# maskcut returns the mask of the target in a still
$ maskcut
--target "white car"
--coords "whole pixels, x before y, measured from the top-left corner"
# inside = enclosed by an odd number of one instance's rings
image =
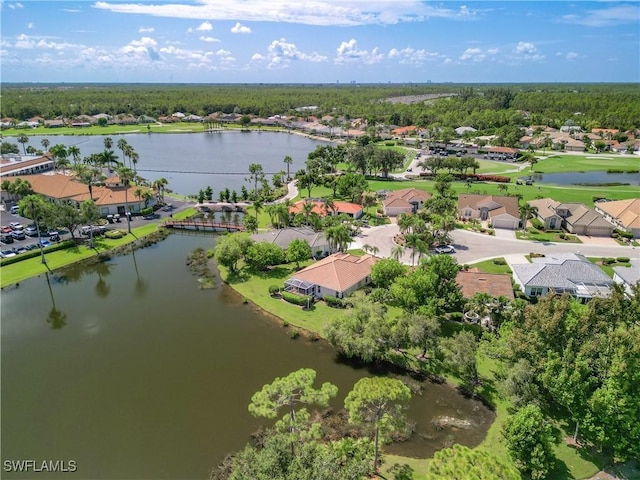
[[[449,245],[442,245],[435,248],[436,253],[440,254],[455,253],[455,249],[453,246]]]

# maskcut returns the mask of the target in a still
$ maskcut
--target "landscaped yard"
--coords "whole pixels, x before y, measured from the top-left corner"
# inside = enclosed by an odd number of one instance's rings
[[[582,243],[582,241],[575,235],[558,232],[544,232],[538,231],[530,227],[525,233],[521,230],[516,231],[516,238],[523,240],[545,242],[570,243]]]
[[[597,265],[610,277],[612,278],[614,274],[613,267],[626,267],[630,269],[631,265],[628,257],[622,257],[606,259],[610,261],[603,263],[603,257],[589,257],[588,260]]]
[[[497,258],[476,263],[470,265],[470,267],[477,268],[483,273],[494,274],[510,274],[512,273],[509,267],[504,258],[500,257],[501,258]]]

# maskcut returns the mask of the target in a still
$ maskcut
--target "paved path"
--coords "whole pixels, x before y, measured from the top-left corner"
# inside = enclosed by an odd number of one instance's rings
[[[298,189],[296,183],[298,182],[295,180],[293,180],[287,184],[288,191],[286,195],[274,201],[273,203],[282,203],[286,201],[288,199],[292,199],[298,196]]]
[[[525,255],[532,252],[545,254],[558,253],[578,253],[594,257],[613,257],[624,256],[632,258],[640,258],[640,249],[634,247],[605,244],[564,244],[548,242],[536,242],[520,240],[501,235],[494,236],[463,230],[454,230],[451,234],[456,251],[455,256],[459,264],[469,264],[498,257],[504,257],[508,255]],[[395,224],[362,229],[361,237],[356,237],[352,245],[356,249],[366,244],[377,248],[377,255],[381,257],[392,257],[392,250],[396,246],[392,238],[399,233],[399,227]],[[412,264],[410,249],[406,249],[400,261],[406,264]]]

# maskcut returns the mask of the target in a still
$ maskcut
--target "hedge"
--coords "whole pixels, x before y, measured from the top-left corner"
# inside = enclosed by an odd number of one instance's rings
[[[281,287],[277,285],[270,285],[268,288],[269,293],[272,295],[279,293],[281,289]]]
[[[344,308],[347,306],[346,305],[343,299],[330,296],[323,296],[323,300],[328,304],[326,305],[337,308]]]
[[[282,294],[282,298],[286,301],[290,303],[302,306],[306,306],[313,301],[312,297],[308,295],[304,296],[297,295],[289,292],[283,291]]]
[[[616,260],[619,263],[628,263],[630,262],[630,258],[628,257],[617,257]]]

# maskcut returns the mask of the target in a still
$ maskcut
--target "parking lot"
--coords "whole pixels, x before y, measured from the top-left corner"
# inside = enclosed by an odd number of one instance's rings
[[[32,220],[21,216],[16,213],[12,215],[10,205],[3,206],[0,210],[0,224],[3,230],[0,234],[0,257],[5,258],[16,256],[39,247],[38,233]],[[153,215],[146,217],[138,215],[131,215],[131,228],[143,225],[150,221],[168,218],[178,211],[182,210],[191,204],[171,199],[167,206],[156,211]],[[44,248],[61,241],[71,238],[69,230],[59,228],[54,230],[41,229],[40,234],[41,241]],[[127,230],[127,218],[123,216],[117,220],[112,218],[113,223],[108,223],[100,230],[94,228],[94,234],[99,234],[111,229]],[[91,235],[85,225],[80,225],[74,233],[76,238],[87,238]]]

